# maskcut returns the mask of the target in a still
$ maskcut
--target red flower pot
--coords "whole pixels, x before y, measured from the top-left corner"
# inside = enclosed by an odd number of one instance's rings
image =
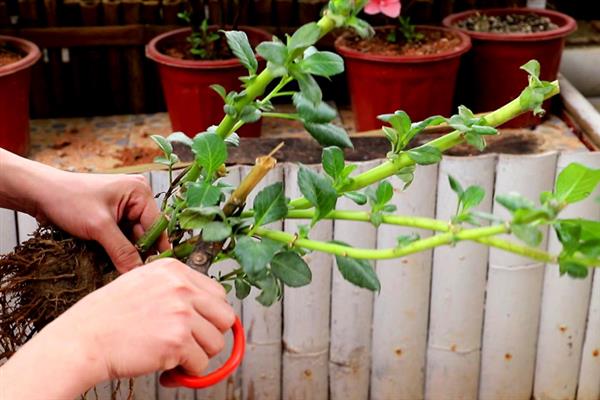
[[[162,34],[154,38],[146,47],[146,56],[157,62],[167,107],[171,122],[173,131],[181,131],[192,137],[198,133],[206,130],[209,126],[218,124],[224,115],[223,107],[224,103],[220,96],[209,87],[213,84],[221,84],[227,91],[234,90],[239,91],[241,83],[238,78],[247,74],[246,70],[237,59],[217,60],[206,61],[202,60],[186,60],[174,58],[162,53],[163,49],[170,43],[179,43],[185,40],[190,32],[190,28],[183,28]],[[244,27],[240,29],[248,35],[250,43],[254,47],[262,41],[271,40],[272,35],[267,32],[254,28]],[[259,121],[252,124],[247,124],[238,131],[239,136],[252,137],[260,136],[261,125]]]
[[[458,69],[461,55],[468,51],[471,45],[469,37],[460,32],[444,28],[419,26],[418,31],[447,31],[460,37],[461,43],[458,48],[432,55],[410,56],[392,56],[363,53],[344,45],[344,37],[338,38],[335,43],[336,51],[344,57],[356,129],[362,131],[381,128],[381,122],[376,119],[378,115],[404,109],[414,122],[436,114],[447,115],[451,113]]]
[[[476,112],[491,111],[516,98],[527,85],[527,74],[518,68],[531,59],[537,59],[541,65],[541,79],[550,81],[556,79],[566,36],[576,29],[576,23],[571,17],[558,12],[541,9],[515,8],[473,10],[450,15],[443,20],[445,27],[453,27],[460,21],[477,13],[489,15],[522,14],[534,13],[548,18],[559,27],[553,30],[526,34],[489,33],[460,30],[471,37],[473,47],[465,59],[461,68],[461,81],[464,85],[463,97],[459,100]],[[513,120],[505,126],[511,127],[525,127],[535,125],[541,121],[530,113]]]
[[[29,150],[29,99],[31,75],[31,68],[41,56],[39,48],[31,42],[10,36],[0,36],[0,44],[7,44],[11,47],[27,55],[16,62],[0,67],[0,147],[20,155],[26,155]]]

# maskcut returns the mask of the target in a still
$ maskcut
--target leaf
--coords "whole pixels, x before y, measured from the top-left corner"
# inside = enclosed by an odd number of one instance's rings
[[[236,278],[234,282],[235,289],[236,293],[236,297],[241,300],[242,300],[248,296],[250,292],[251,288],[251,286],[244,280],[240,278]]]
[[[214,174],[227,159],[227,150],[225,142],[218,135],[211,133],[205,133],[195,136],[192,149],[195,155],[196,162],[203,168],[206,179],[211,179]]]
[[[311,75],[304,72],[291,69],[290,71],[293,77],[297,81],[301,91],[305,98],[311,102],[315,104],[321,103],[322,99],[322,93],[321,89],[315,79]]]
[[[403,190],[405,190],[410,186],[414,179],[415,164],[401,168],[396,174],[396,176],[404,182]]]
[[[338,55],[334,53],[326,51],[320,51],[322,52],[317,52],[304,59],[300,64],[304,72],[319,76],[328,77],[342,73],[344,70],[344,63],[342,58]]]
[[[577,225],[581,227],[581,239],[585,241],[589,240],[600,239],[600,221],[596,221],[580,219],[565,219],[563,220],[559,220],[559,224],[568,224]]]
[[[565,260],[559,259],[559,272],[561,276],[565,274],[569,275],[570,277],[577,278],[583,278],[587,277],[588,272],[588,268],[584,265],[571,260]]]
[[[213,84],[209,86],[213,91],[215,91],[225,102],[226,100],[227,94],[226,89],[221,85],[217,84]]]
[[[293,103],[299,115],[304,122],[325,123],[332,121],[336,116],[337,114],[335,110],[327,104],[323,102],[316,104],[309,100],[300,92],[296,92],[293,96]]]
[[[273,274],[289,287],[299,287],[304,286],[310,283],[312,279],[312,274],[310,269],[304,260],[296,253],[292,251],[284,251],[276,254],[271,261],[271,270]]]
[[[451,188],[459,197],[459,198],[463,195],[464,191],[463,187],[462,186],[457,179],[450,175],[448,175],[449,184]]]
[[[297,50],[303,49],[313,45],[317,42],[320,36],[321,32],[319,27],[316,22],[312,22],[302,26],[296,30],[292,36],[288,38],[287,43],[287,48],[289,53],[292,54]]]
[[[257,53],[261,56],[266,60],[278,66],[284,65],[286,62],[288,54],[288,51],[286,47],[282,42],[276,41],[261,42],[256,48]]]
[[[157,145],[163,152],[167,158],[168,159],[170,154],[174,151],[173,150],[171,143],[165,138],[159,135],[151,135],[150,137]]]
[[[358,205],[365,205],[367,202],[367,197],[365,194],[358,192],[347,192],[343,193],[343,196],[348,198]]]
[[[255,225],[258,226],[264,225],[284,218],[287,214],[288,209],[286,199],[284,193],[283,183],[277,182],[262,189],[257,195],[253,205]]]
[[[197,183],[195,182],[187,185],[186,198],[187,207],[214,206],[219,202],[221,195],[221,190],[207,182],[201,182]]]
[[[334,209],[337,201],[337,192],[333,187],[329,179],[306,167],[301,165],[298,174],[298,184],[301,192],[311,204],[315,207],[316,211],[313,220],[313,224],[317,221],[325,216]]]
[[[513,224],[511,227],[512,233],[518,238],[530,246],[536,247],[539,246],[543,239],[543,235],[541,231],[537,227],[529,225]]]
[[[227,145],[234,147],[239,147],[240,143],[240,138],[238,134],[234,132],[233,132],[224,140]]]
[[[485,191],[482,187],[478,186],[469,186],[460,197],[463,207],[463,211],[466,211],[480,204],[483,199],[484,199],[485,195]]]
[[[336,125],[329,123],[325,124],[315,123],[304,123],[305,128],[317,142],[323,146],[335,146],[345,148],[353,148],[353,145],[346,131],[342,128]]]
[[[467,143],[471,145],[480,151],[482,151],[485,149],[486,145],[485,139],[479,135],[473,132],[467,132],[465,135],[465,139]]]
[[[577,202],[585,199],[593,192],[600,181],[600,169],[592,169],[578,163],[570,163],[559,175],[556,183],[555,196],[558,201],[569,204]]]
[[[341,176],[345,166],[344,155],[343,151],[338,147],[334,146],[330,146],[323,149],[322,156],[322,162],[323,168],[327,174],[335,180],[336,179]]]
[[[426,165],[435,164],[441,161],[442,157],[442,154],[438,148],[431,146],[426,145],[421,147],[420,147],[407,151],[407,155],[416,163],[420,165]]]
[[[212,218],[203,214],[197,212],[197,208],[190,207],[182,211],[178,218],[180,226],[184,229],[200,229],[210,222],[211,222]]]
[[[393,188],[391,184],[387,181],[381,181],[378,185],[375,193],[376,201],[377,205],[384,205],[392,199],[393,195]]]
[[[406,134],[410,131],[411,127],[411,120],[407,113],[401,110],[399,110],[392,114],[384,114],[377,116],[378,119],[391,125],[397,133],[402,134],[400,135]]]
[[[273,276],[269,274],[264,278],[256,282],[258,287],[262,289],[261,293],[255,298],[259,303],[266,307],[268,307],[275,303],[278,297],[279,292],[276,280]]]
[[[232,230],[231,226],[223,222],[219,221],[212,221],[205,225],[202,229],[202,240],[209,242],[218,242],[222,241],[231,236]]]
[[[411,233],[410,235],[402,235],[398,237],[397,238],[397,247],[401,248],[409,245],[414,242],[419,240],[420,236],[419,235],[415,233]]]
[[[534,59],[533,59],[524,64],[519,68],[525,71],[530,75],[537,77],[539,77],[540,73],[540,65],[538,61]]]
[[[528,199],[517,193],[510,193],[506,195],[497,195],[495,201],[500,204],[510,211],[514,213],[517,209],[532,209],[536,206],[533,202]]]
[[[239,59],[242,64],[251,74],[255,74],[258,66],[258,63],[249,43],[246,33],[241,31],[224,31],[229,47],[234,55]]]
[[[253,238],[246,236],[237,236],[236,243],[234,250],[234,254],[236,259],[242,267],[245,273],[251,278],[258,276],[267,266],[276,252],[280,250],[282,246],[281,244],[264,238],[260,241],[254,240]]]
[[[260,110],[257,108],[256,104],[250,104],[245,106],[244,106],[241,111],[239,117],[242,121],[246,123],[250,123],[255,122],[259,120],[262,114]]]
[[[182,132],[175,132],[166,137],[167,141],[171,143],[176,142],[182,143],[190,147],[192,146],[193,142],[192,138],[191,138],[184,133]]]
[[[336,260],[339,271],[344,278],[351,283],[359,287],[374,291],[380,291],[381,287],[379,280],[373,268],[369,262],[365,260],[346,257],[336,255]]]

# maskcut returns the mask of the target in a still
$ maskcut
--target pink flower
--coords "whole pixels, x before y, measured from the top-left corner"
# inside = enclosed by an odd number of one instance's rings
[[[374,14],[382,13],[389,17],[395,18],[400,15],[401,5],[400,0],[370,0],[367,4],[364,9],[365,13],[373,15]]]

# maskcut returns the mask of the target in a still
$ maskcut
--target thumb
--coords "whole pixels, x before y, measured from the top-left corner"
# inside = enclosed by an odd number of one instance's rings
[[[130,242],[117,225],[113,223],[105,227],[100,235],[96,239],[106,251],[116,268],[120,273],[124,273],[138,266],[142,265],[142,260],[135,246]]]

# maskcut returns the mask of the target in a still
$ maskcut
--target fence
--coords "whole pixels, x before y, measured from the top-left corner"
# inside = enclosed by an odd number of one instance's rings
[[[382,283],[381,294],[355,288],[341,278],[331,257],[314,252],[306,257],[313,271],[313,282],[305,288],[286,289],[282,301],[269,308],[261,307],[251,296],[244,301],[230,297],[247,330],[248,347],[243,364],[234,377],[206,391],[160,388],[154,375],[135,380],[135,391],[137,399],[361,399],[531,399],[563,399],[598,400],[600,396],[600,270],[594,271],[583,281],[558,276],[557,265],[545,265],[467,242],[395,260],[378,261],[375,267]],[[455,176],[464,184],[482,185],[488,194],[478,209],[503,215],[504,211],[492,202],[492,194],[518,191],[534,200],[541,191],[551,190],[556,174],[570,162],[579,162],[600,169],[600,153],[582,151],[525,155],[485,155],[470,157],[445,157],[439,166],[419,167],[414,184],[406,192],[396,191],[394,201],[400,213],[449,219],[457,204],[447,182],[448,174]],[[394,247],[396,237],[408,231],[403,228],[343,222],[321,221],[311,235],[321,240],[337,239],[362,247]],[[0,209],[0,251],[7,252],[36,226],[29,216]],[[262,184],[284,180],[288,197],[297,197],[296,165],[284,163],[272,171]],[[600,220],[599,192],[567,209],[564,216]],[[155,192],[164,191],[168,185],[166,172],[154,171],[147,173]],[[227,179],[234,185],[249,169],[245,166],[235,166]],[[556,252],[559,244],[552,232],[542,246]],[[293,233],[302,221],[286,221],[278,227]],[[100,398],[108,397],[114,382],[98,386]],[[357,207],[341,198],[338,209]],[[358,168],[362,170],[381,161],[368,161]],[[232,265],[225,263],[212,268],[228,270]],[[212,362],[222,364],[225,353]],[[420,232],[423,237],[432,232]]]

